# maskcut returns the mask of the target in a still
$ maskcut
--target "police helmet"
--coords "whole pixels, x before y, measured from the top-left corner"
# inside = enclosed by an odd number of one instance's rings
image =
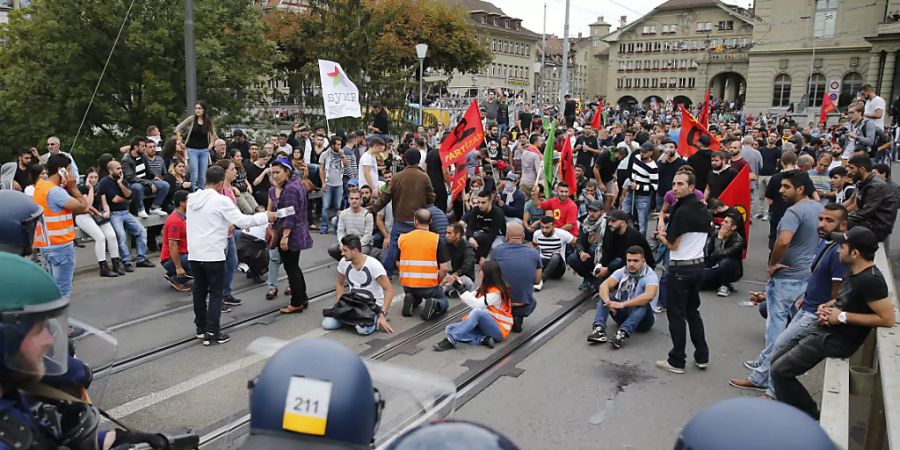
[[[43,375],[61,375],[67,372],[68,348],[68,322],[67,317],[69,300],[64,298],[48,273],[36,264],[22,257],[5,252],[0,252],[0,286],[7,287],[0,297],[0,373],[9,371],[36,376],[39,380]],[[27,337],[40,345],[29,346],[20,353],[20,347]]]
[[[32,253],[32,246],[36,228],[43,214],[43,208],[36,204],[31,197],[21,192],[12,190],[0,190],[0,205],[3,205],[3,211],[0,215],[0,250],[24,256]]]
[[[695,415],[683,429],[675,445],[675,450],[746,450],[769,449],[816,450],[836,450],[837,448],[824,431],[810,416],[793,407],[778,401],[755,398],[736,398],[718,402]],[[747,426],[746,417],[753,417],[753,426]]]
[[[250,405],[250,432],[243,449],[344,449],[349,448],[368,449],[373,441],[384,403],[374,386],[367,368],[358,355],[339,343],[325,339],[312,339],[291,342],[278,351],[267,363],[260,374],[250,385],[251,392]]]
[[[483,425],[471,422],[458,420],[443,420],[414,428],[400,436],[389,445],[388,450],[453,450],[458,449],[481,450],[518,450],[517,446],[505,436],[490,428]]]

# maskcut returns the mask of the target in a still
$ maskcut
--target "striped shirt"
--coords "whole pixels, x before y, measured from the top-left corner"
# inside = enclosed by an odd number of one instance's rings
[[[340,212],[337,230],[337,237],[338,243],[345,236],[351,234],[355,235],[359,237],[363,246],[371,245],[374,222],[373,215],[366,209],[361,209],[360,212],[354,212],[351,207]]]
[[[144,157],[147,166],[148,178],[152,179],[157,177],[161,178],[166,174],[165,168],[165,164],[162,158],[157,155],[153,160],[147,157]]]
[[[659,171],[655,161],[645,162],[638,158],[634,158],[632,164],[630,171],[631,189],[635,192],[649,193],[654,192],[658,189],[659,177]]]
[[[533,236],[533,242],[540,252],[543,259],[548,259],[557,254],[562,254],[566,244],[571,243],[574,238],[572,234],[565,230],[555,227],[554,232],[551,236],[545,236],[542,231],[535,232]]]

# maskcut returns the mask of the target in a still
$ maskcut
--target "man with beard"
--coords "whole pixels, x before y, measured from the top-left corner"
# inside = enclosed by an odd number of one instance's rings
[[[491,193],[483,190],[476,194],[478,207],[466,213],[462,219],[466,224],[466,233],[470,244],[476,251],[478,259],[487,257],[496,239],[506,233],[506,223],[503,209],[494,206],[491,200]]]
[[[899,204],[892,188],[878,177],[873,171],[873,165],[871,159],[865,155],[855,155],[849,160],[847,168],[850,175],[856,183],[857,188],[856,192],[850,200],[846,201],[845,205],[850,212],[848,226],[851,229],[857,226],[866,226],[875,234],[879,241],[884,242],[886,253],[888,250],[889,236],[892,232]]]
[[[555,228],[553,222],[553,218],[548,216],[541,217],[541,227],[540,232],[533,234],[533,246],[541,252],[541,259],[544,279],[559,279],[564,275],[566,266],[565,261],[565,250],[566,246],[574,243],[576,238],[564,230]],[[543,281],[534,288],[539,291],[543,286]]]
[[[725,164],[731,159],[727,152],[715,152],[711,158],[711,170],[708,175],[708,184],[704,193],[705,199],[717,198],[727,187],[734,179],[737,175],[737,171]]]
[[[599,256],[598,248],[601,243],[607,230],[607,221],[603,213],[603,202],[598,200],[588,205],[588,214],[580,224],[580,234],[575,247],[575,251],[567,259],[567,264],[584,280],[579,288],[581,290],[591,289],[595,284],[596,278],[593,273],[593,269],[595,262],[595,255]]]

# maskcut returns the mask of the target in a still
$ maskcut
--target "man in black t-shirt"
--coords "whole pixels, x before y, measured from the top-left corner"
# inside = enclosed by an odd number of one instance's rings
[[[33,156],[29,148],[23,147],[17,150],[16,155],[17,162],[16,171],[13,180],[15,183],[13,189],[22,191],[30,184],[30,166],[37,161],[33,161]]]
[[[518,113],[518,126],[527,133],[531,131],[531,127],[533,120],[535,116],[531,111],[531,105],[528,103],[524,103],[524,110]]]
[[[877,327],[891,328],[894,324],[893,307],[884,277],[873,262],[879,241],[872,231],[862,226],[857,226],[845,233],[839,232],[832,233],[832,240],[840,244],[839,254],[841,262],[849,269],[837,298],[818,307],[817,312],[818,326],[809,328],[792,339],[773,355],[770,373],[778,400],[794,406],[818,420],[819,412],[816,403],[797,377],[812,369],[824,359],[829,357],[846,358],[854,354],[866,339],[871,329]]]
[[[708,175],[708,184],[705,193],[705,199],[718,198],[722,193],[734,179],[737,175],[737,171],[725,163],[731,159],[727,152],[720,151],[713,153],[711,160],[711,170]]]
[[[707,188],[708,175],[712,169],[711,160],[713,152],[708,148],[711,144],[711,138],[707,135],[703,135],[698,138],[701,149],[689,157],[686,162],[694,169],[696,180],[696,189],[703,191]]]
[[[780,186],[786,172],[790,172],[796,170],[797,156],[793,151],[784,151],[780,159],[782,171],[773,175],[768,183],[765,193],[769,209],[769,216],[762,219],[765,220],[770,220],[770,229],[768,243],[769,250],[773,248],[776,236],[778,224],[789,206],[780,193]]]
[[[593,167],[595,158],[600,154],[599,144],[594,131],[589,125],[585,125],[581,136],[577,138],[574,146],[575,156],[575,165],[587,168]]]
[[[571,128],[574,124],[576,116],[577,103],[568,93],[564,97],[565,102],[564,109],[564,115],[566,126]]]

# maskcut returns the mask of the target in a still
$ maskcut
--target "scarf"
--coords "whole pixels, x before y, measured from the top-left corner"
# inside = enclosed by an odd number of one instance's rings
[[[589,214],[582,222],[580,226],[580,232],[588,236],[588,241],[590,242],[592,236],[597,234],[596,240],[594,243],[602,242],[603,236],[605,229],[606,216],[602,216],[596,220],[592,220]]]
[[[517,189],[515,184],[511,183],[507,183],[504,187],[503,193],[505,194],[505,204],[509,205],[509,204],[513,203],[514,199],[514,195]]]
[[[628,272],[626,269],[625,275],[619,284],[616,293],[616,297],[617,301],[623,302],[633,297],[632,296],[633,292],[637,286],[639,280],[648,274],[650,269],[648,265],[645,264],[642,269],[634,273]]]

